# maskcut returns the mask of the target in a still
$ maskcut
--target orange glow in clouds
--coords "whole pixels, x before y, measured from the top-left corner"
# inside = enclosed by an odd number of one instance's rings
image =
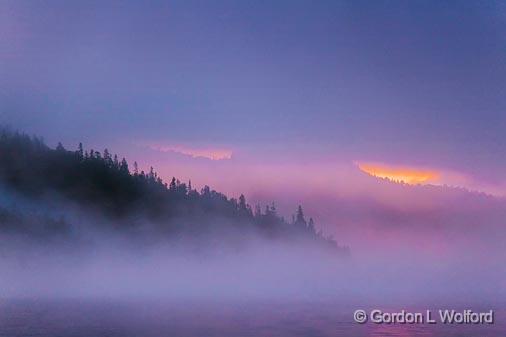
[[[413,168],[400,167],[381,165],[383,164],[375,164],[359,163],[358,166],[360,170],[372,176],[380,178],[385,178],[397,182],[402,182],[413,185],[427,183],[436,182],[440,174],[435,171],[424,170]]]
[[[193,158],[204,158],[212,160],[226,160],[232,158],[232,151],[226,149],[208,148],[197,148],[185,146],[177,145],[167,145],[149,144],[148,147],[155,151],[164,152],[172,152],[181,154],[189,156]]]

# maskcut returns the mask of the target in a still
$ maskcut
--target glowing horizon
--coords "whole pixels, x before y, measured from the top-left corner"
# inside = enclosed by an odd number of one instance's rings
[[[412,185],[437,182],[441,174],[435,170],[421,169],[410,167],[406,167],[369,163],[358,163],[358,166],[361,171],[378,178],[387,179],[396,182],[401,182]]]

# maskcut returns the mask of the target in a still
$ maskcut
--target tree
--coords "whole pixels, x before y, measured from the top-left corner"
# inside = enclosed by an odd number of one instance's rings
[[[206,185],[202,188],[201,192],[201,196],[207,198],[209,198],[211,195],[210,187],[207,185]]]
[[[314,221],[312,217],[309,220],[308,228],[311,232],[315,233],[315,230]]]
[[[247,210],[247,206],[245,197],[242,193],[239,198],[239,203],[238,207],[240,211],[245,211]]]
[[[179,181],[179,184],[177,186],[177,191],[179,195],[184,196],[186,195],[188,191],[185,183],[180,183]],[[161,183],[161,179],[159,178],[158,178],[160,183]]]
[[[84,157],[84,154],[83,145],[81,142],[79,144],[77,153],[80,160],[81,158],[81,161]]]
[[[295,224],[296,225],[300,227],[306,227],[307,225],[301,205],[299,205],[297,210]]]
[[[114,164],[111,156],[107,148],[103,150],[103,158],[105,161],[107,166],[112,167],[113,167]]]
[[[177,186],[176,183],[176,179],[177,178],[173,177],[169,186],[169,190],[174,191],[175,191]]]
[[[121,172],[129,174],[129,171],[128,164],[125,158],[123,158],[121,162],[120,169]]]

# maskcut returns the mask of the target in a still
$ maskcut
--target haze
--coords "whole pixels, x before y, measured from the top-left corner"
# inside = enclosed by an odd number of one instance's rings
[[[196,1],[0,1],[0,124],[41,136],[53,147],[60,141],[69,149],[77,149],[79,142],[97,151],[106,148],[137,163],[147,173],[152,165],[168,183],[173,176],[198,188],[208,185],[235,198],[244,193],[252,205],[274,203],[288,220],[299,203],[325,233],[334,235],[339,244],[351,246],[353,264],[311,254],[303,247],[272,247],[254,237],[249,251],[239,254],[231,253],[202,265],[198,257],[175,254],[170,247],[155,247],[142,257],[131,258],[132,247],[109,242],[104,232],[90,234],[96,245],[96,255],[82,257],[79,250],[59,261],[60,249],[46,255],[45,247],[34,247],[26,265],[6,260],[0,267],[8,272],[1,282],[3,296],[48,295],[116,296],[173,294],[239,296],[336,296],[347,292],[368,298],[394,295],[415,297],[471,294],[489,299],[504,298],[504,265],[506,166],[506,94],[506,6],[500,2],[278,1],[274,2]],[[103,216],[95,214],[81,221],[92,224]],[[79,263],[68,268],[73,254],[79,255]]]

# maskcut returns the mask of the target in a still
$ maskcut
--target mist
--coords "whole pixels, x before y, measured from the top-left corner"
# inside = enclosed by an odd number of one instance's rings
[[[502,309],[505,297],[504,238],[504,200],[492,196],[449,187],[409,186],[367,177],[368,189],[349,179],[339,193],[322,193],[322,189],[298,189],[296,184],[280,189],[285,194],[278,197],[279,203],[251,203],[243,194],[230,197],[205,185],[198,191],[189,179],[187,183],[174,178],[167,184],[152,167],[146,172],[105,150],[101,153],[79,145],[76,151],[66,150],[61,143],[53,150],[38,138],[4,130],[0,135],[0,271],[0,312],[1,334],[19,333],[19,321],[27,335],[44,331],[46,335],[81,336],[95,333],[122,336],[158,336],[162,333],[179,336],[273,336],[306,336],[325,332],[329,336],[335,335],[337,322],[344,322],[342,334],[360,335],[361,330],[350,320],[356,308],[423,309],[437,307]],[[298,197],[311,201],[301,206]]]
[[[20,221],[14,231],[5,225],[1,234],[0,263],[2,274],[0,281],[0,298],[90,299],[98,300],[223,301],[234,303],[248,301],[335,301],[344,305],[380,303],[384,304],[442,302],[502,303],[506,295],[506,270],[503,264],[506,255],[502,245],[504,240],[502,199],[466,192],[430,188],[426,189],[438,211],[414,208],[396,217],[388,204],[374,204],[371,199],[342,199],[337,203],[340,225],[333,228],[340,245],[350,247],[346,254],[305,239],[271,238],[260,229],[230,218],[210,214],[202,225],[185,217],[173,218],[162,224],[141,213],[129,214],[126,219],[116,219],[97,208],[89,208],[53,190],[34,199],[3,185],[0,194],[1,207],[23,214],[29,221]],[[64,230],[48,231],[45,225],[49,218],[70,225]],[[404,187],[406,194],[423,187]],[[446,203],[436,203],[437,197]]]
[[[252,232],[243,235],[240,239],[232,232],[208,233],[197,238],[160,239],[146,233],[151,225],[146,222],[145,227],[132,233],[100,230],[89,221],[81,221],[81,227],[74,231],[79,234],[69,241],[57,238],[43,241],[30,239],[15,235],[2,235],[3,245],[1,250],[0,267],[3,272],[0,284],[1,298],[63,298],[184,301],[228,301],[232,302],[273,300],[282,301],[306,300],[315,301],[337,301],[341,303],[420,303],[446,301],[453,303],[460,300],[479,303],[486,299],[490,303],[504,299],[506,273],[503,264],[505,252],[494,246],[487,248],[475,242],[464,242],[456,236],[451,254],[429,252],[414,245],[383,243],[385,249],[381,252],[376,248],[382,244],[375,241],[375,249],[351,248],[350,256],[343,256],[320,249],[305,242],[275,242]],[[495,240],[491,237],[482,239]]]

